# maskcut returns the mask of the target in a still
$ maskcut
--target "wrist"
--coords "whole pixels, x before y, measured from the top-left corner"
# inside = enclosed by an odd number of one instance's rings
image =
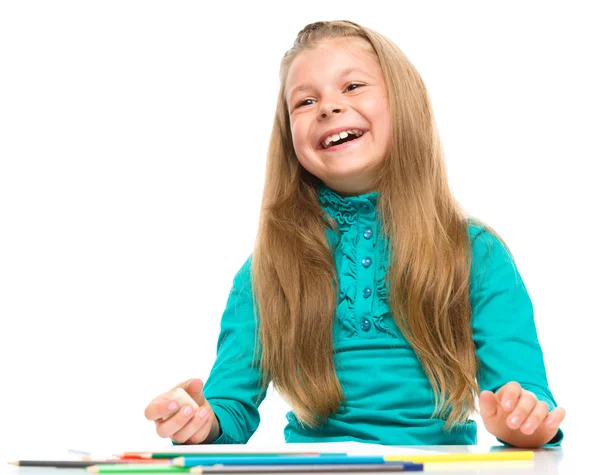
[[[558,433],[558,428],[557,432],[550,437],[534,433],[529,435],[524,434],[519,430],[512,430],[500,435],[496,436],[498,440],[502,441],[504,443],[517,448],[523,448],[532,449],[541,447],[555,439]]]

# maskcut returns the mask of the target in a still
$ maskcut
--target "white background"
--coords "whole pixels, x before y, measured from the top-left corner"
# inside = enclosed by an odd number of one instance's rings
[[[209,6],[202,2],[103,1],[0,2],[0,450],[7,459],[27,448],[43,452],[163,443],[142,413],[151,398],[190,377],[206,378],[214,359],[220,319],[234,275],[252,250],[262,190],[266,152],[275,110],[279,62],[303,25],[317,20],[350,19],[390,37],[417,67],[430,92],[445,151],[451,187],[464,208],[496,228],[510,245],[533,302],[550,385],[558,402],[567,409],[565,446],[587,442],[597,421],[594,391],[598,361],[597,339],[591,327],[598,319],[598,194],[599,125],[598,20],[588,2],[333,2],[225,2]],[[261,407],[262,422],[252,442],[282,441],[287,406],[272,392]],[[480,427],[480,444],[496,442]]]

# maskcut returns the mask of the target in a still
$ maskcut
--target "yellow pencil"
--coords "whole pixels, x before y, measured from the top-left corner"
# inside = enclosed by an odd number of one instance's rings
[[[457,462],[480,461],[502,461],[533,460],[534,456],[534,451],[496,451],[498,452],[478,453],[450,453],[438,454],[416,455],[400,455],[384,456],[384,461],[403,461],[416,463],[435,462]]]

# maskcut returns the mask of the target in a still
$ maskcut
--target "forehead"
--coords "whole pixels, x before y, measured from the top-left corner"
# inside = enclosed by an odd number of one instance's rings
[[[303,51],[295,58],[290,66],[286,80],[286,91],[290,92],[295,87],[302,84],[309,86],[311,82],[335,78],[342,72],[354,67],[374,76],[381,76],[380,67],[369,45],[365,40],[358,38],[340,38],[322,41],[316,46]]]

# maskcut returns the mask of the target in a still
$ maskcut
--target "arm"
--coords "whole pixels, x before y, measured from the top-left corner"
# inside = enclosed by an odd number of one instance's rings
[[[477,356],[480,364],[478,378],[481,390],[489,390],[495,393],[508,382],[517,381],[522,388],[532,392],[539,400],[547,403],[551,412],[557,406],[547,382],[542,352],[537,336],[533,313],[533,307],[525,286],[511,256],[503,244],[494,236],[479,227],[471,228],[472,254],[470,293],[472,312],[472,324]],[[559,445],[563,438],[563,433],[559,428],[556,436],[545,445]]]
[[[261,391],[262,375],[258,367],[258,360],[254,359],[256,322],[254,315],[254,303],[251,286],[251,258],[249,258],[236,275],[233,284],[222,319],[220,333],[217,344],[217,357],[204,387],[204,395],[209,402],[220,424],[221,434],[212,442],[216,444],[237,443],[246,443],[258,427],[260,420],[258,408],[265,396],[265,391]]]

